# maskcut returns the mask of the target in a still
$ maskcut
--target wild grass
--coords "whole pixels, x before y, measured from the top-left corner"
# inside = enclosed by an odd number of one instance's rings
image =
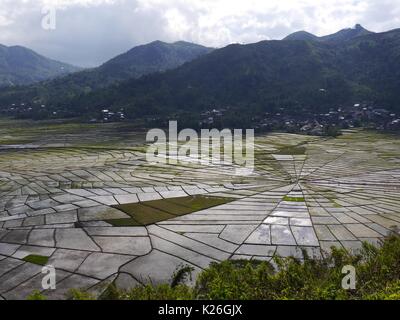
[[[170,284],[138,286],[128,291],[119,290],[112,284],[99,299],[114,300],[191,300],[195,299],[216,300],[400,300],[400,238],[399,234],[393,234],[382,241],[380,248],[367,243],[363,244],[361,251],[356,254],[352,254],[343,249],[332,248],[332,253],[324,258],[312,259],[304,252],[304,260],[299,260],[293,257],[285,258],[274,257],[274,265],[269,262],[252,260],[225,261],[221,263],[214,263],[207,269],[200,273],[194,287],[188,286],[182,280],[190,274],[191,269],[186,268],[176,273]],[[352,290],[347,290],[342,287],[342,281],[345,275],[342,273],[343,267],[350,265],[356,269],[356,288]],[[74,299],[94,298],[74,290]]]

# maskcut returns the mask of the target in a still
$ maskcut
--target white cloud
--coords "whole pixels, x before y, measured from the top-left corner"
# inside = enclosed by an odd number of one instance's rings
[[[138,0],[139,10],[150,12],[154,15],[163,16],[166,22],[168,37],[173,38],[185,37],[187,40],[219,46],[225,45],[231,42],[251,42],[266,39],[279,39],[291,32],[303,29],[321,35],[332,33],[360,22],[373,26],[378,29],[383,22],[375,24],[373,19],[365,19],[369,12],[380,14],[379,9],[384,1],[388,8],[384,16],[388,16],[395,8],[399,8],[398,0],[329,0],[249,0],[245,1],[225,0]],[[397,20],[393,15],[391,20],[385,22],[386,27],[396,27]],[[181,27],[183,21],[186,21],[185,26]],[[169,14],[173,10],[173,15]],[[179,17],[179,21],[175,18]]]
[[[132,46],[156,40],[172,41],[181,40],[191,41],[210,46],[220,47],[233,42],[248,43],[268,39],[279,39],[294,31],[305,30],[321,35],[332,33],[340,29],[359,23],[377,32],[400,27],[400,0],[229,0],[0,0],[0,43],[25,45],[56,58],[78,64],[91,65],[97,64]],[[57,21],[57,31],[47,32],[40,28],[41,8],[46,5],[54,5],[58,8]]]

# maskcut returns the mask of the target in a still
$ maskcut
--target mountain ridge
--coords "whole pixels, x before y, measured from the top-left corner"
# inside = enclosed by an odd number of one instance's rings
[[[291,34],[281,40],[293,40],[314,41],[330,42],[335,41],[345,41],[353,39],[357,37],[366,35],[375,33],[365,29],[361,24],[357,24],[352,28],[346,28],[339,31],[335,33],[329,35],[321,36],[320,37],[306,31],[298,31]]]
[[[22,91],[35,92],[42,92],[41,96],[37,99],[41,103],[47,103],[47,100],[56,101],[61,101],[87,94],[95,90],[102,89],[128,79],[136,79],[151,73],[163,72],[175,68],[200,56],[206,54],[214,49],[187,42],[168,43],[160,41],[155,41],[148,44],[137,46],[113,58],[96,68],[88,69],[59,78],[32,85],[33,86],[16,89],[2,90],[6,96],[17,94]]]
[[[159,73],[144,75],[138,79],[129,79],[107,87],[76,95],[72,95],[65,82],[58,80],[60,87],[52,87],[38,86],[0,93],[0,105],[6,105],[17,100],[25,102],[29,101],[48,105],[49,110],[56,110],[72,116],[95,116],[104,108],[115,111],[125,110],[127,118],[160,115],[172,115],[178,112],[194,113],[216,108],[223,108],[230,106],[242,113],[248,114],[279,111],[283,107],[298,110],[306,109],[315,112],[324,112],[330,108],[362,101],[373,101],[394,110],[400,109],[400,97],[398,93],[400,86],[400,28],[383,33],[370,33],[351,38],[345,41],[303,41],[273,40],[244,45],[234,44],[214,50],[176,68]]]
[[[213,49],[193,43],[183,41],[179,41],[171,43],[167,43],[159,40],[157,40],[147,44],[136,46],[126,52],[116,56],[95,69],[100,72],[106,72],[111,69],[113,74],[120,73],[121,75],[120,81],[132,78],[139,78],[146,74],[164,71],[175,68],[202,55],[212,51]],[[151,58],[151,66],[149,62],[149,58]]]
[[[46,57],[28,48],[19,45],[7,46],[0,44],[0,87],[9,86],[26,85],[58,77],[81,70],[81,68],[55,60]]]
[[[205,110],[213,106],[224,107],[230,105],[236,106],[242,110],[250,110],[253,105],[255,109],[267,111],[278,109],[284,105],[291,106],[301,105],[311,109],[323,111],[332,106],[362,100],[368,100],[387,105],[394,109],[399,109],[400,96],[397,92],[400,85],[400,28],[384,33],[373,33],[351,39],[344,44],[321,41],[262,41],[254,44],[244,45],[234,44],[212,52],[178,68],[159,75],[149,75],[137,80],[129,80],[98,94],[92,94],[75,100],[71,103],[76,107],[93,107],[103,105],[130,110],[132,117],[162,113],[172,113],[178,110],[191,112]]]

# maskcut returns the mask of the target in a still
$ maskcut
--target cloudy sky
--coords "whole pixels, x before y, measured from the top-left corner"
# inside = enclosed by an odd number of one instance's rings
[[[373,31],[380,32],[400,27],[400,0],[234,0],[0,0],[0,43],[6,45],[23,45],[49,57],[81,66],[97,66],[110,58],[135,46],[156,40],[171,41],[184,40],[215,47],[221,47],[230,43],[248,43],[268,39],[280,39],[293,31],[306,30],[318,35],[325,35],[359,23]],[[55,29],[45,30],[42,21],[50,25],[52,8],[56,9]]]

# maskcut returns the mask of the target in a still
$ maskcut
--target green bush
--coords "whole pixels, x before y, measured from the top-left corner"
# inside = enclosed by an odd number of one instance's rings
[[[167,284],[163,284],[157,286],[147,285],[143,287],[136,287],[128,292],[120,291],[114,288],[114,297],[110,300],[192,300],[196,298],[194,294],[193,289],[185,285],[179,285],[172,287]],[[101,298],[108,300],[112,297],[108,296]]]
[[[38,301],[43,300],[47,300],[47,297],[43,295],[40,291],[36,290],[26,298],[28,299],[26,300]]]
[[[73,300],[96,300],[95,296],[90,293],[76,289],[70,289],[68,293],[68,299]]]
[[[398,299],[400,295],[400,236],[392,235],[383,241],[379,249],[365,242],[361,251],[357,254],[350,254],[344,249],[332,248],[332,254],[325,258],[317,259],[310,259],[304,251],[304,261],[293,258],[283,258],[275,257],[273,260],[275,267],[269,262],[253,261],[225,261],[221,263],[214,263],[200,274],[194,288],[182,285],[173,288],[169,285],[138,287],[129,292],[125,293],[124,299],[201,299],[222,300],[226,299],[241,300],[255,299],[279,300],[294,299],[299,300],[390,299]],[[357,283],[355,290],[346,290],[342,288],[342,268],[347,265],[355,266]]]
[[[195,299],[220,300],[316,300],[400,300],[400,235],[394,234],[382,241],[379,249],[365,242],[359,253],[351,254],[343,249],[332,248],[332,253],[325,258],[315,259],[308,258],[307,252],[303,252],[304,260],[299,260],[292,257],[286,258],[274,257],[272,262],[249,260],[227,261],[212,264],[209,268],[200,273],[194,287],[183,284],[192,269],[185,267],[175,273],[171,283],[174,285],[164,284],[155,286],[149,285],[136,287],[129,291],[118,290],[114,285],[110,286],[100,298],[110,300],[191,300]],[[349,265],[355,267],[356,273],[356,290],[346,290],[342,288],[342,280],[345,275],[342,272],[343,267]],[[85,294],[75,290],[72,299],[82,299],[89,298]]]

